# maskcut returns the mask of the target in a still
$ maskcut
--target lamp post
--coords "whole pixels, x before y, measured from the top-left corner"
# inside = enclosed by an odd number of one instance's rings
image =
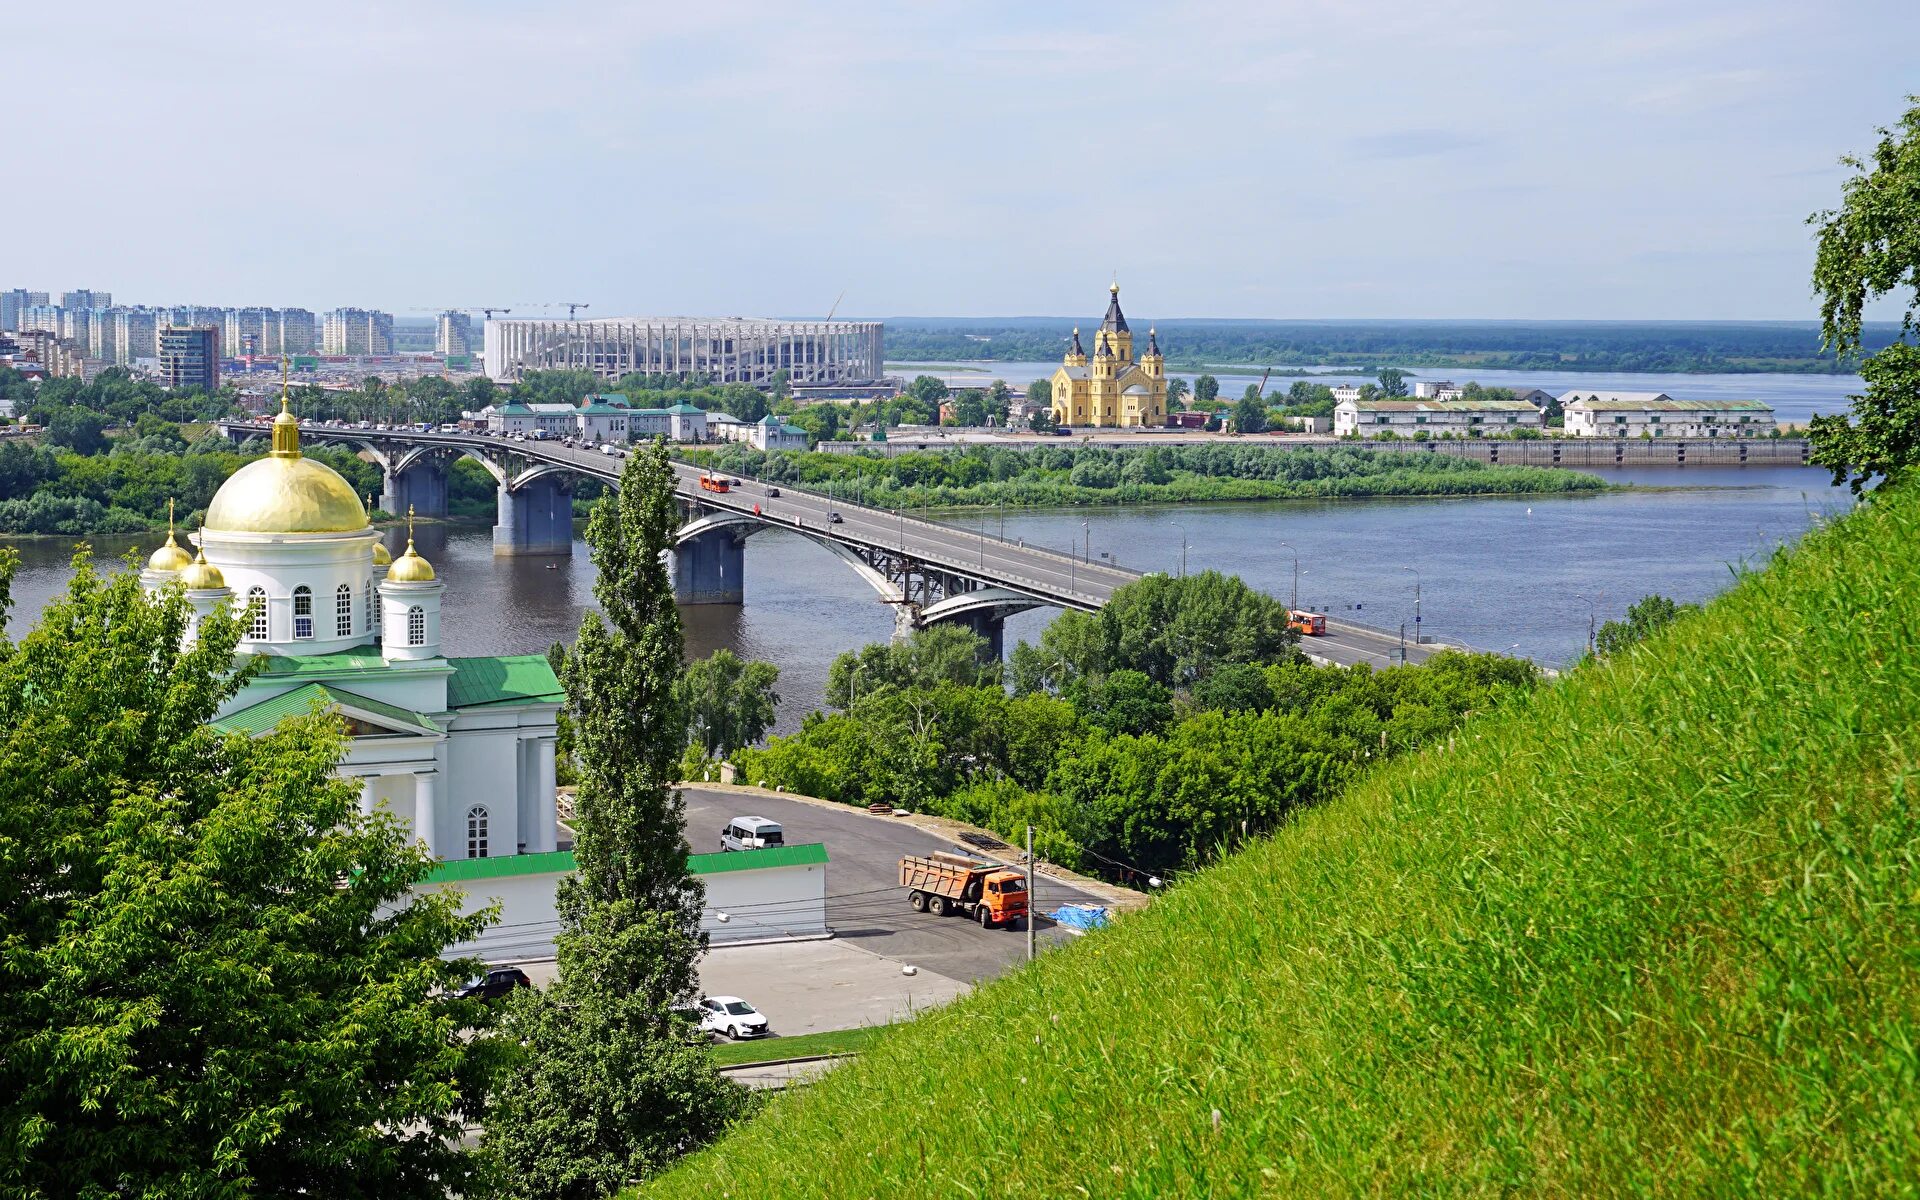
[[[1587,645],[1588,656],[1592,656],[1596,651],[1597,598],[1581,595],[1576,598],[1584,600],[1589,604],[1589,625]]]
[[[1188,541],[1187,532],[1182,524],[1175,522],[1171,522],[1182,533],[1180,578],[1184,579],[1186,574]]]
[[[1415,646],[1421,644],[1422,617],[1421,610],[1421,574],[1416,568],[1409,566],[1402,566],[1402,570],[1416,574],[1416,593],[1415,600],[1416,604],[1415,625]],[[1403,663],[1405,660],[1405,651],[1403,646]]]
[[[1293,558],[1293,565],[1292,588],[1289,609],[1298,609],[1298,601],[1299,559],[1297,549],[1283,541],[1277,545],[1288,549]]]
[[[851,669],[849,677],[849,696],[847,708],[850,712],[857,698],[857,678],[865,664],[856,661]]]
[[[1084,538],[1083,551],[1083,561],[1090,563],[1090,522],[1083,520],[1083,534]]]

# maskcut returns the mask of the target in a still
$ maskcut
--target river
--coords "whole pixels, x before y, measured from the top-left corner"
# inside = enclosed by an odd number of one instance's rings
[[[1653,591],[1684,601],[1703,601],[1729,586],[1738,570],[1848,507],[1848,496],[1821,471],[1799,468],[1696,468],[1597,472],[1617,482],[1650,485],[1650,490],[1544,497],[1282,502],[1007,511],[1005,534],[1063,548],[1074,543],[1138,570],[1179,571],[1184,530],[1188,571],[1219,567],[1278,597],[1290,598],[1298,552],[1300,603],[1389,629],[1414,620],[1416,579],[1422,625],[1430,635],[1563,665],[1583,650],[1590,622],[1618,617],[1629,603]],[[893,617],[865,584],[821,548],[797,534],[773,529],[750,538],[746,557],[747,603],[739,608],[695,606],[683,610],[690,653],[703,654],[722,646],[781,666],[779,728],[791,729],[819,700],[829,662],[842,651],[890,636]],[[572,638],[591,599],[593,573],[584,543],[569,560],[494,559],[488,528],[423,525],[417,543],[445,581],[444,648],[451,655],[530,653]],[[69,544],[61,539],[22,539],[13,629],[28,626],[66,582]],[[1011,619],[1007,638],[1035,640],[1052,613],[1040,609]],[[98,553],[110,560],[134,548],[144,556],[156,539],[98,539]],[[943,519],[999,534],[1000,513],[962,512]]]
[[[1760,374],[1674,374],[1530,371],[1422,367],[1409,378],[1478,382],[1486,386],[1541,388],[1556,395],[1577,389],[1664,393],[1685,400],[1760,399],[1773,406],[1779,422],[1800,424],[1816,413],[1839,414],[1849,409],[1848,395],[1860,392],[1863,383],[1856,375]],[[888,372],[908,378],[929,373],[956,387],[983,387],[998,378],[1021,388],[1034,379],[1050,378],[1058,364],[1037,362],[888,363]],[[1258,383],[1262,368],[1214,371],[1224,399],[1238,399],[1249,382]],[[1373,382],[1372,374],[1316,373],[1310,382],[1332,384]],[[1276,373],[1267,390],[1285,390],[1294,380]],[[1193,380],[1197,372],[1174,370],[1168,374]],[[1332,367],[1308,370],[1338,372]]]

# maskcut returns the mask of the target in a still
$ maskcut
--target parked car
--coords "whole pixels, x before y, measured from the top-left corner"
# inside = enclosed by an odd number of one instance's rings
[[[723,851],[741,851],[761,849],[784,844],[783,826],[767,818],[756,816],[741,816],[732,819],[723,827],[721,843]]]
[[[739,997],[729,996],[709,996],[700,1001],[701,1029],[722,1034],[737,1040],[768,1036],[771,1032],[767,1019],[750,1004]]]
[[[483,976],[466,984],[455,993],[457,998],[493,1001],[504,999],[517,989],[532,986],[529,977],[517,967],[490,968]]]

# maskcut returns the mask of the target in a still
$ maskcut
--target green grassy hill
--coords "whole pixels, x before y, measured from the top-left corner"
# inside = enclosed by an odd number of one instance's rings
[[[1191,1196],[1445,1193],[1858,1195],[1914,1192],[1920,1173],[1920,831],[1914,771],[1920,751],[1920,494],[1883,495],[1648,644],[1469,723],[1451,745],[1395,763],[1272,839],[1181,885],[1150,909],[873,1042],[860,1061],[771,1106],[761,1117],[641,1193],[647,1197]]]

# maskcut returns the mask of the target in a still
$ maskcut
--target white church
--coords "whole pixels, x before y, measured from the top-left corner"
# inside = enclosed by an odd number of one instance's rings
[[[448,659],[440,653],[442,584],[409,539],[405,554],[391,560],[353,487],[335,470],[300,453],[299,423],[284,407],[273,423],[271,454],[238,470],[217,490],[190,558],[171,533],[141,574],[149,590],[180,583],[198,622],[224,604],[249,620],[239,652],[262,656],[261,668],[222,709],[214,725],[229,732],[265,733],[282,719],[322,704],[345,719],[351,741],[337,772],[360,781],[363,811],[387,810],[405,822],[433,854],[446,862],[550,853],[556,850],[555,763],[561,686],[542,655]]]

